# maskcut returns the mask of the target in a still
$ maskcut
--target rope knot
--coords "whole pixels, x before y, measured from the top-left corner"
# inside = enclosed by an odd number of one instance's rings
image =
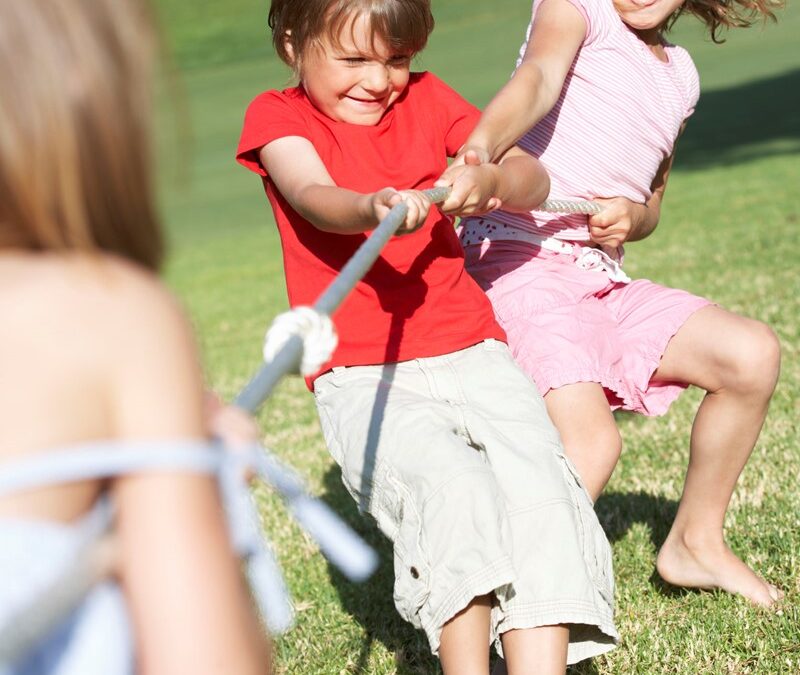
[[[264,361],[269,363],[292,336],[297,335],[303,339],[303,351],[300,367],[300,373],[305,376],[313,375],[328,361],[336,348],[339,341],[331,318],[308,306],[298,306],[275,317],[266,334],[263,350]]]

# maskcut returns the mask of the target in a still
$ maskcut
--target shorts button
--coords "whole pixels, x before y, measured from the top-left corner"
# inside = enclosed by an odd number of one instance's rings
[[[420,575],[419,576],[419,572],[416,567],[412,566],[410,569],[410,573],[411,575],[414,579],[418,579]]]

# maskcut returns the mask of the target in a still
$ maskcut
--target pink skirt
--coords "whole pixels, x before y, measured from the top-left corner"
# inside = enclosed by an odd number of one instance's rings
[[[649,415],[662,415],[686,387],[684,383],[654,380],[653,376],[670,341],[691,314],[712,302],[684,291],[669,288],[644,280],[621,283],[611,281],[604,271],[597,269],[582,269],[576,265],[576,255],[548,251],[527,243],[512,241],[489,241],[465,247],[467,269],[488,295],[499,323],[505,329],[514,359],[534,381],[543,396],[553,389],[578,382],[596,382],[602,385],[612,409],[623,409]]]

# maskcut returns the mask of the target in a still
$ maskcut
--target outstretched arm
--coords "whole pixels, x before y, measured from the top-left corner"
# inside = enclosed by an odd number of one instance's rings
[[[259,153],[260,160],[282,195],[300,215],[322,231],[344,234],[354,234],[372,230],[393,206],[405,199],[408,205],[408,215],[398,231],[398,235],[413,231],[424,223],[431,203],[421,192],[412,190],[399,191],[389,187],[374,193],[364,194],[339,187],[335,184],[310,140],[295,135],[277,139],[264,146]]]
[[[462,149],[460,156],[471,149],[481,161],[496,161],[551,110],[560,95],[566,77],[586,34],[586,22],[578,10],[566,0],[543,0],[534,17],[527,49],[522,62],[510,80],[495,96],[487,106],[479,122]]]
[[[117,530],[120,548],[119,574],[126,593],[137,642],[137,671],[143,675],[211,674],[225,672],[258,675],[269,672],[270,651],[268,641],[256,614],[241,573],[241,564],[232,551],[216,481],[206,475],[167,472],[132,474],[114,480],[112,488],[118,512]],[[203,417],[203,385],[198,356],[187,320],[158,282],[139,272],[123,272],[112,280],[117,303],[124,308],[109,338],[109,385],[113,393],[109,411],[117,438],[132,440],[205,438],[206,426]]]

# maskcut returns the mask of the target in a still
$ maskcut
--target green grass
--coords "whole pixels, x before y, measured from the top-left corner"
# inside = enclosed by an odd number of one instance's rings
[[[664,418],[618,417],[626,446],[618,469],[597,508],[613,545],[617,579],[617,619],[623,642],[617,650],[577,669],[581,673],[800,673],[800,518],[798,424],[800,417],[800,285],[797,261],[800,253],[800,54],[800,11],[793,7],[774,25],[735,32],[724,46],[711,45],[690,18],[672,36],[691,50],[701,71],[702,101],[679,147],[661,225],[648,241],[629,246],[626,266],[631,273],[703,294],[731,309],[770,323],[780,336],[784,355],[782,375],[762,437],[737,487],[726,524],[730,544],[748,562],[788,592],[780,614],[761,611],[725,594],[684,592],[665,587],[653,574],[654,557],[674,515],[687,461],[687,436],[700,393],[689,390]],[[261,340],[268,320],[286,306],[278,238],[259,181],[232,160],[247,101],[264,89],[284,86],[289,74],[271,53],[264,0],[158,0],[180,77],[176,104],[166,105],[159,126],[163,207],[174,249],[166,276],[192,314],[205,356],[209,383],[226,396],[234,395],[258,366]],[[285,381],[260,415],[265,441],[303,472],[312,491],[323,496],[378,548],[383,562],[377,575],[362,587],[348,583],[324,561],[270,493],[260,492],[265,526],[279,554],[298,609],[297,627],[276,644],[279,673],[430,673],[438,670],[421,634],[399,620],[391,602],[391,549],[373,526],[358,516],[323,445],[309,393],[297,379]],[[435,0],[437,29],[418,66],[433,70],[477,104],[483,105],[508,75],[527,20],[528,2],[496,0],[489,5],[463,0]]]

